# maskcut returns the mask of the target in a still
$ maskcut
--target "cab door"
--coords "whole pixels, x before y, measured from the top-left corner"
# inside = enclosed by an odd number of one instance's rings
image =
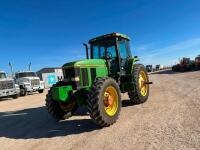
[[[126,71],[126,67],[129,59],[131,58],[131,54],[129,45],[129,41],[128,41],[124,39],[119,39],[118,42],[117,46],[118,46],[119,55],[120,59],[120,70],[122,71],[120,71],[122,75],[125,75]]]
[[[113,46],[107,47],[106,50],[106,55],[110,58],[106,61],[108,61],[109,65],[108,65],[110,69],[110,71],[109,71],[111,75],[116,75],[119,71],[119,70],[118,55],[116,50],[116,46],[114,44]]]

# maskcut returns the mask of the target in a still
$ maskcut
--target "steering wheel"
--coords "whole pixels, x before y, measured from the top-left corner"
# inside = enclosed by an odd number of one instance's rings
[[[105,58],[110,59],[112,58],[112,53],[108,51],[107,51],[105,56],[105,51],[104,54]]]

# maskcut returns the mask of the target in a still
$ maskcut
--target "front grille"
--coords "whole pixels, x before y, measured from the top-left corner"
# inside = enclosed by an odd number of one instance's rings
[[[96,77],[96,68],[91,68],[91,75],[92,83],[93,83]]]
[[[73,67],[69,68],[63,68],[64,81],[65,81],[67,85],[71,85],[75,91],[76,90],[80,87],[80,81],[75,81],[75,78],[80,76],[80,68],[76,68]]]
[[[87,86],[89,83],[88,75],[88,71],[87,68],[82,68],[81,71],[82,80],[82,84],[83,86]]]
[[[10,89],[14,88],[14,82],[12,81],[0,81],[0,90],[3,90]]]
[[[64,76],[66,80],[70,80],[75,77],[75,68],[68,68],[64,70]]]
[[[33,79],[32,81],[31,79],[31,84],[32,86],[36,86],[40,85],[40,83],[39,79]]]

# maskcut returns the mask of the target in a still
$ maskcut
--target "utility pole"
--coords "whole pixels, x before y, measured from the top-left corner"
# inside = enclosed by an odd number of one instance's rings
[[[13,67],[11,63],[9,61],[9,66],[11,71],[11,75],[13,78]]]
[[[31,61],[29,64],[29,71],[31,71]]]

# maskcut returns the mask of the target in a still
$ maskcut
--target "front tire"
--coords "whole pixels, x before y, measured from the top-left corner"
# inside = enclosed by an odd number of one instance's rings
[[[27,90],[25,88],[21,88],[20,91],[20,96],[26,96],[27,94]]]
[[[40,93],[43,93],[44,91],[44,89],[42,89],[37,91]]]
[[[19,94],[16,94],[12,96],[13,99],[17,99],[19,96]]]
[[[95,122],[98,125],[102,127],[109,126],[116,122],[119,116],[121,108],[121,94],[119,86],[114,79],[106,77],[107,78],[99,78],[94,82],[92,87],[89,93],[88,102],[88,109],[91,117]]]
[[[75,100],[70,100],[70,102],[68,103],[64,103],[56,101],[52,99],[52,95],[51,92],[52,94],[51,90],[52,92],[51,88],[46,96],[46,105],[48,112],[51,116],[57,120],[62,120],[67,119],[72,116],[72,115],[78,108],[78,107]]]
[[[149,84],[145,84],[145,82],[149,82],[149,80],[147,72],[144,66],[140,64],[136,64],[134,67],[133,76],[133,86],[128,93],[129,97],[133,104],[140,104],[146,102],[148,98],[149,94]]]

